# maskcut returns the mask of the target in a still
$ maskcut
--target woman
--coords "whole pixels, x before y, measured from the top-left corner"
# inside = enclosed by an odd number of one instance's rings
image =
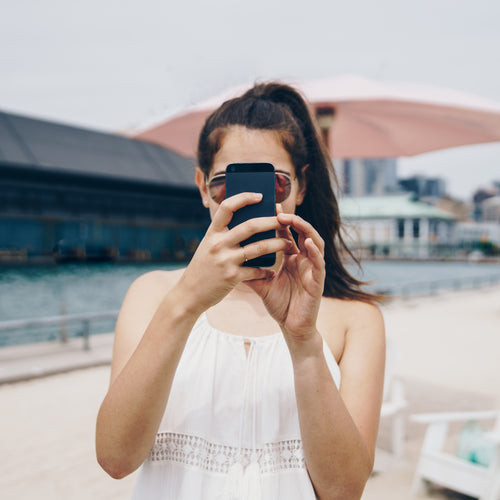
[[[338,207],[331,185],[330,163],[303,98],[292,88],[278,83],[258,84],[239,98],[226,102],[207,119],[199,140],[196,180],[204,205],[209,209],[212,222],[187,268],[178,271],[149,273],[137,279],[128,291],[117,322],[110,385],[97,420],[97,453],[100,464],[114,478],[124,477],[142,465],[134,496],[138,499],[359,499],[372,469],[382,395],[385,351],[383,320],[372,295],[360,290],[361,283],[349,275],[340,261],[339,251],[347,251],[340,235]],[[225,199],[224,171],[227,164],[240,162],[270,162],[276,169],[277,216],[251,220],[229,230],[227,226],[236,210],[260,200],[260,194],[244,193]],[[242,265],[246,260],[277,251],[275,267],[263,270]],[[274,229],[277,237],[240,247],[251,234]]]

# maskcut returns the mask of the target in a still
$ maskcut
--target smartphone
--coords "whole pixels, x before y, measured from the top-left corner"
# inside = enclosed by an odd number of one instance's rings
[[[249,219],[260,217],[276,216],[275,193],[275,170],[273,165],[269,163],[233,163],[226,166],[226,198],[242,192],[251,192],[262,193],[263,197],[259,203],[246,206],[235,212],[231,221],[228,227],[231,228]],[[276,253],[271,253],[246,261],[243,265],[251,267],[270,267],[274,265],[276,261]],[[255,234],[246,240],[240,243],[241,246],[264,239],[274,238],[276,233],[272,230]]]

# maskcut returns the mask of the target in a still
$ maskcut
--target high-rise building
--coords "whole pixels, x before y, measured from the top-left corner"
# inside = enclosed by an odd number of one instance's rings
[[[443,178],[431,178],[420,175],[416,175],[405,179],[400,179],[399,182],[400,187],[405,191],[414,193],[419,198],[425,197],[440,198],[446,194],[446,184]]]
[[[393,193],[399,191],[397,175],[397,160],[393,158],[361,159],[350,159],[336,160],[335,164],[341,180],[343,193],[344,195],[357,197],[371,195],[381,196]]]

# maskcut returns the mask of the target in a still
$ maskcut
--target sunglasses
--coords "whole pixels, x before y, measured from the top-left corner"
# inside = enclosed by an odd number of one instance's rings
[[[275,199],[276,203],[280,203],[286,200],[289,196],[291,192],[292,182],[293,180],[289,174],[282,172],[275,172]],[[209,194],[214,201],[219,204],[226,198],[226,185],[225,183],[226,173],[216,175],[211,179],[207,183],[208,190]]]

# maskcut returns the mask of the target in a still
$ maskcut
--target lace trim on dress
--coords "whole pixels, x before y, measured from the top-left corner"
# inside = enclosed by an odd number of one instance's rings
[[[251,463],[258,463],[262,473],[274,473],[285,470],[305,468],[302,443],[300,439],[283,441],[272,443],[267,443],[262,447],[254,449],[229,446],[211,442],[198,436],[170,433],[159,433],[156,437],[155,443],[148,458],[153,462],[168,461],[199,468],[208,472],[227,473],[230,467],[236,463],[240,463],[245,467]]]

